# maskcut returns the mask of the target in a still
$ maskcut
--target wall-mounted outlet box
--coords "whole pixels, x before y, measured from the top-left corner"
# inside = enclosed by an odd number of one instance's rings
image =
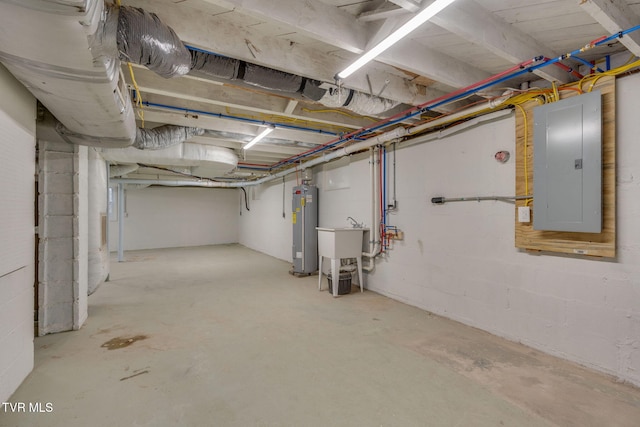
[[[531,220],[530,215],[530,207],[528,206],[520,206],[522,207],[518,207],[518,222],[523,223],[530,223]]]

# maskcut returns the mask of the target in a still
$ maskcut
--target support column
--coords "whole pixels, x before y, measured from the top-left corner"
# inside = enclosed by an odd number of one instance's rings
[[[87,147],[71,145],[63,142],[39,141],[39,179],[40,233],[38,274],[39,278],[39,334],[45,334],[79,329],[87,318],[88,262],[88,220]]]
[[[125,211],[124,206],[124,184],[120,183],[118,185],[118,242],[118,262],[124,262],[124,254],[123,256],[124,246],[123,240],[124,232],[124,215]]]

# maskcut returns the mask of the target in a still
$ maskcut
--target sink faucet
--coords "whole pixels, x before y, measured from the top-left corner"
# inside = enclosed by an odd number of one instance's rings
[[[351,221],[353,228],[362,228],[363,225],[359,223],[353,218],[349,216],[348,218],[347,216],[347,220],[350,221]]]

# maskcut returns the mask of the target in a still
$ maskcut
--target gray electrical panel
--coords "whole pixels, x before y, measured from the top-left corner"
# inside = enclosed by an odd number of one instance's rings
[[[292,214],[293,232],[293,273],[302,274],[311,274],[318,270],[318,248],[316,227],[318,226],[318,190],[316,186],[304,183],[293,188]]]
[[[602,225],[602,127],[601,94],[598,90],[593,92],[540,106],[534,109],[534,196],[533,229],[540,230],[601,233]]]

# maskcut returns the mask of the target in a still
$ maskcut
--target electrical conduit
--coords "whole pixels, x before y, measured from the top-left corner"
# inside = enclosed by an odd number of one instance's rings
[[[281,161],[273,165],[272,168],[280,167],[297,161],[303,158],[334,147],[353,139],[401,122],[438,107],[466,97],[479,91],[519,76],[553,64],[557,64],[567,71],[577,75],[573,70],[560,62],[594,47],[598,46],[635,31],[640,30],[640,24],[608,37],[604,36],[589,43],[581,48],[555,58],[548,58],[540,56],[522,62],[506,70],[475,83],[401,112],[374,124],[349,133],[331,141],[319,147]],[[418,133],[413,130],[409,133]]]

